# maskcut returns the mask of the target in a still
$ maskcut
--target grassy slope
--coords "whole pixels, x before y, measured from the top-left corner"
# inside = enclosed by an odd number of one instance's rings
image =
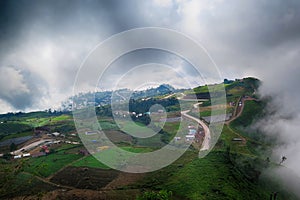
[[[59,170],[66,165],[80,158],[81,156],[82,155],[70,154],[49,154],[51,155],[44,156],[37,158],[30,158],[29,162],[29,166],[25,168],[25,171],[39,176],[46,177],[47,177]]]
[[[244,111],[239,118],[232,122],[231,127],[224,126],[221,137],[214,149],[204,159],[192,159],[192,161],[181,162],[181,157],[177,162],[181,163],[179,167],[173,164],[157,172],[151,173],[148,178],[150,180],[144,182],[138,186],[148,188],[153,190],[166,189],[172,191],[175,198],[181,199],[185,198],[194,199],[269,199],[269,195],[275,191],[280,191],[277,199],[295,199],[292,195],[282,189],[282,186],[273,182],[266,177],[259,176],[262,170],[268,170],[265,168],[265,156],[256,151],[255,146],[251,144],[255,141],[250,137],[253,137],[252,133],[247,132],[245,128],[249,125],[262,114],[263,107],[263,103],[252,101],[246,101]],[[250,140],[245,144],[238,142],[232,142],[232,138],[241,137],[240,134]],[[263,146],[263,144],[255,142],[256,145]],[[239,94],[241,94],[235,90]]]
[[[231,141],[233,137],[238,137],[237,132],[245,136],[250,137],[249,133],[245,131],[245,127],[249,125],[257,116],[262,107],[259,103],[250,101],[246,103],[243,114],[236,120],[232,123],[230,128],[225,126],[219,141],[214,150],[209,155],[202,159],[196,159],[197,153],[193,150],[189,151],[172,165],[155,172],[147,174],[145,179],[131,187],[144,188],[155,190],[165,189],[173,191],[174,197],[180,199],[269,199],[269,194],[274,191],[280,191],[279,187],[264,179],[254,179],[256,171],[252,168],[256,163],[262,161],[257,156],[251,145],[241,145]],[[77,155],[69,156],[72,154],[57,153],[46,157],[36,159],[31,162],[28,171],[45,177],[65,166],[81,157]],[[91,156],[89,156],[72,164],[75,166],[81,166],[105,168],[107,166],[99,166],[99,162]],[[228,87],[235,97],[243,93],[241,88]],[[286,196],[284,190],[280,195],[278,199],[291,199],[290,196]],[[104,124],[109,128],[114,125],[109,124]],[[137,151],[130,149],[125,149],[129,151]]]
[[[245,178],[244,175],[233,166],[225,152],[221,152],[213,151],[205,159],[195,159],[177,172],[167,181],[166,188],[176,192],[174,193],[192,199],[266,199],[267,195],[261,191],[259,191],[257,186]]]

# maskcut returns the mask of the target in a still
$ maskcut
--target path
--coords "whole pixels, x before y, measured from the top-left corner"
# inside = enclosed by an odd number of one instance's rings
[[[166,96],[162,99],[167,99],[177,94],[170,94]]]
[[[199,102],[197,103],[196,103],[192,106],[196,109],[200,107],[197,106],[203,104],[203,102]]]
[[[240,97],[236,104],[235,110],[234,110],[232,118],[230,118],[227,122],[226,120],[225,124],[228,125],[242,114],[244,108],[245,102],[246,101],[252,100],[257,101],[257,99],[250,97],[244,98]],[[239,104],[240,100],[242,103],[242,104],[240,107]]]
[[[77,189],[77,188],[69,186],[57,184],[52,182],[45,178],[40,177],[36,175],[34,175],[30,173],[26,172],[22,172],[23,174],[27,174],[30,175],[43,182],[51,185],[56,187],[68,189]]]
[[[233,113],[234,113],[233,117],[229,120],[225,122],[225,123],[230,131],[234,133],[240,137],[243,141],[243,144],[246,144],[247,140],[246,138],[234,130],[230,127],[230,123],[239,117],[240,117],[240,116],[243,112],[244,107],[245,103],[245,101],[247,101],[252,100],[257,101],[257,99],[251,97],[243,98],[241,96],[237,102],[235,109]],[[241,106],[238,105],[241,100],[242,104]]]
[[[88,156],[84,156],[80,158],[71,162],[64,166],[60,169],[46,178],[46,179],[50,181],[51,179],[52,178],[59,173],[68,167],[73,165],[75,163],[87,157]]]

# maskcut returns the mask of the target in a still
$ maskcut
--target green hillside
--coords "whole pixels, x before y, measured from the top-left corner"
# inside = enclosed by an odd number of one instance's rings
[[[264,110],[266,103],[256,98],[256,91],[260,83],[256,78],[246,78],[241,80],[231,81],[226,80],[225,87],[227,99],[227,105],[217,105],[220,112],[224,107],[227,112],[233,114],[234,118],[224,125],[221,135],[213,149],[207,156],[201,159],[198,158],[199,149],[192,145],[178,160],[166,167],[154,172],[142,174],[123,173],[109,168],[87,153],[82,144],[72,145],[70,141],[81,141],[77,135],[72,116],[67,113],[57,113],[41,112],[1,115],[0,132],[3,140],[33,134],[33,128],[44,131],[44,134],[56,131],[64,135],[55,139],[69,142],[49,146],[51,151],[47,156],[18,159],[11,159],[8,155],[0,160],[0,198],[5,199],[25,195],[39,199],[43,197],[47,199],[50,191],[56,191],[57,199],[66,199],[64,191],[71,191],[76,188],[77,193],[71,199],[94,199],[80,189],[90,189],[90,193],[96,188],[107,195],[108,199],[134,199],[193,199],[198,200],[213,199],[234,199],[249,200],[256,199],[260,200],[269,199],[272,192],[278,192],[278,200],[298,199],[286,190],[285,187],[264,174],[278,165],[269,159],[272,146],[266,137],[256,129],[252,129],[251,125],[264,116]],[[120,125],[124,132],[115,124],[111,114],[111,109],[101,112],[109,106],[98,108],[97,116],[100,124],[111,140],[116,141],[116,145],[123,149],[134,152],[148,152],[153,151],[169,142],[174,136],[178,129],[180,121],[166,122],[159,134],[149,138],[134,138],[125,132],[136,131],[134,126],[124,123]],[[146,100],[134,100],[130,108],[139,113],[144,113],[154,103],[163,102],[170,117],[175,118],[179,116],[178,107],[174,110],[170,108],[177,105],[173,98],[166,99],[159,94],[159,98],[150,98]],[[209,99],[199,105],[201,117],[210,117],[212,108]],[[183,91],[187,96],[193,92],[197,93],[200,97],[208,94],[208,86],[203,86]],[[135,123],[145,127],[144,118],[135,119]],[[188,109],[194,105],[186,101],[183,109]],[[217,84],[211,87],[217,90],[221,88],[222,84]],[[26,187],[15,183],[20,180],[25,183]],[[186,121],[182,124],[188,125],[191,121]],[[237,113],[242,109],[241,115]],[[239,105],[243,101],[244,106]],[[106,188],[107,183],[110,187]],[[14,187],[10,187],[13,183]]]

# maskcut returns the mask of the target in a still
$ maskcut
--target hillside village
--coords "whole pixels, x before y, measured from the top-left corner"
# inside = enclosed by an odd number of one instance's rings
[[[101,126],[102,131],[85,131],[84,136],[89,143],[99,145],[96,137],[100,134],[106,134],[110,140],[124,150],[132,152],[150,152],[160,148],[169,143],[173,145],[191,144],[186,153],[171,165],[156,172],[141,174],[133,174],[120,172],[110,168],[93,157],[98,152],[105,152],[109,155],[111,147],[106,145],[96,146],[95,151],[89,151],[83,146],[81,137],[76,130],[71,113],[67,110],[59,112],[44,112],[0,115],[1,140],[0,142],[1,164],[3,168],[15,166],[18,171],[10,171],[6,176],[14,176],[2,184],[2,197],[15,197],[15,195],[35,195],[36,191],[42,191],[45,199],[52,195],[55,199],[72,195],[79,197],[83,195],[88,199],[92,199],[95,192],[103,191],[103,197],[109,198],[115,195],[115,191],[119,191],[119,199],[143,195],[143,190],[157,192],[163,189],[172,192],[173,197],[180,199],[183,195],[187,198],[197,199],[201,196],[208,197],[221,195],[228,198],[231,194],[221,189],[223,178],[229,179],[233,177],[242,180],[246,191],[250,184],[253,189],[246,194],[256,199],[262,199],[269,196],[272,191],[279,186],[270,184],[266,187],[264,180],[260,178],[260,171],[272,164],[265,161],[268,156],[257,152],[256,147],[263,145],[253,139],[254,133],[248,134],[241,126],[249,126],[261,111],[263,105],[256,95],[256,90],[260,81],[251,77],[233,81],[224,80],[227,101],[226,104],[217,104],[213,108],[209,98],[203,99],[207,94],[208,90],[206,86],[177,91],[179,98],[177,99],[166,90],[158,95],[152,95],[131,100],[130,111],[119,110],[114,114],[122,121],[118,126],[113,119],[113,114],[109,105],[96,106],[98,121]],[[128,116],[145,131],[147,126],[156,129],[163,124],[163,128],[154,136],[145,139],[141,138],[136,138],[127,133],[140,130],[121,120]],[[181,190],[175,189],[182,186],[181,182],[187,183],[185,179],[201,185],[201,181],[217,181],[221,183],[217,186],[207,185],[212,189],[203,189],[201,193],[194,189]],[[221,135],[214,147],[211,143],[215,133],[210,128],[211,124],[217,124],[225,123]],[[194,170],[214,170],[215,166],[229,171],[213,172],[216,177],[207,179],[202,173],[194,174]],[[17,181],[21,178],[29,184],[10,188],[9,185],[13,182]],[[239,186],[231,185],[229,190],[237,195],[240,190]],[[199,159],[197,154],[208,150],[212,150],[206,157]],[[149,111],[150,106],[156,104],[164,105],[164,110],[159,108]],[[192,92],[202,99],[190,100]],[[211,109],[215,110],[216,115],[211,116]],[[184,107],[183,109],[179,109],[179,100]],[[290,195],[282,191],[281,196]],[[218,83],[211,87],[219,87]],[[75,190],[81,191],[74,195]],[[237,162],[244,159],[243,163]],[[175,135],[178,131],[181,135]],[[158,180],[153,182],[153,178]]]

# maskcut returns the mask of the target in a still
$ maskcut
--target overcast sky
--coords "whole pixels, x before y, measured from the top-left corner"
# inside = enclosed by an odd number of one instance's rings
[[[299,56],[300,2],[296,0],[269,1],[253,0],[246,1],[220,0],[164,0],[142,1],[63,1],[0,1],[0,112],[20,110],[43,109],[58,105],[60,101],[71,95],[76,74],[82,61],[95,46],[112,35],[129,29],[152,26],[174,29],[188,35],[204,46],[218,66],[224,78],[237,78],[247,76],[256,76],[266,83],[267,90],[272,90],[278,86],[280,81],[284,81],[284,86],[289,87],[290,76],[295,77],[296,81],[300,70],[298,66]],[[135,60],[143,60],[139,64],[150,62],[166,63],[184,71],[189,71],[183,61],[159,52],[138,52],[129,59],[124,58],[119,67]],[[110,89],[103,85],[101,89]],[[158,76],[153,73],[153,78]]]
[[[269,108],[277,108],[275,116],[270,116],[256,125],[269,134],[277,135],[283,143],[274,152],[279,160],[281,154],[285,154],[288,158],[286,165],[300,176],[300,139],[299,135],[300,125],[300,77],[300,0],[245,0],[241,1],[231,0],[158,0],[142,1],[138,0],[76,1],[53,0],[49,1],[15,0],[0,0],[0,113],[11,111],[44,109],[58,105],[63,100],[72,94],[72,89],[77,71],[84,59],[95,46],[114,34],[131,29],[151,26],[174,29],[187,35],[203,45],[220,69],[222,78],[237,78],[249,76],[254,76],[264,81],[260,91],[262,95],[272,95],[275,99],[270,103]],[[109,74],[113,77],[126,72],[126,66],[140,65],[155,62],[163,64],[155,67],[151,70],[145,70],[148,79],[156,78],[164,74],[170,75],[165,80],[180,87],[181,80],[169,78],[174,75],[163,67],[159,72],[159,66],[172,65],[176,72],[180,72],[193,81],[198,80],[188,64],[177,57],[164,52],[147,50],[129,54],[114,63]],[[126,86],[135,87],[135,78],[130,78],[131,82]],[[102,84],[100,89],[110,89],[108,84]],[[107,80],[115,80],[106,75]]]

